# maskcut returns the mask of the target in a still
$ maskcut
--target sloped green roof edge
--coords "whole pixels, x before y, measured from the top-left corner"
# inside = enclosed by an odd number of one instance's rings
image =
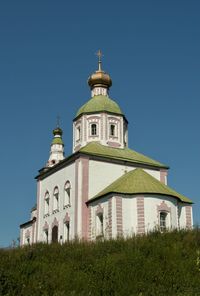
[[[192,201],[188,198],[178,193],[174,190],[168,186],[162,183],[142,169],[136,169],[126,173],[111,184],[102,191],[98,193],[98,194],[88,201],[89,202],[98,198],[106,195],[110,193],[127,194],[155,194],[171,196],[176,198],[185,203],[192,203]]]
[[[117,103],[107,96],[99,95],[98,95],[91,98],[81,107],[80,108],[77,113],[76,116],[77,117],[82,114],[87,113],[106,112],[108,112],[116,114],[123,115],[123,113]]]
[[[146,156],[142,154],[128,148],[121,149],[119,148],[114,148],[107,146],[105,146],[97,142],[92,142],[80,149],[80,153],[81,152],[98,156],[107,157],[105,158],[120,160],[132,162],[140,164],[145,164],[161,168],[167,168],[169,167],[165,165]]]

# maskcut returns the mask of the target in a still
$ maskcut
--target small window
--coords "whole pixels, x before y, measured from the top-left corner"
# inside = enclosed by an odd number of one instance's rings
[[[92,136],[96,136],[97,134],[97,125],[95,124],[91,124],[91,134]]]
[[[76,136],[77,140],[78,141],[79,141],[81,136],[81,129],[79,125],[77,128],[77,138]]]
[[[167,227],[167,213],[165,212],[160,212],[160,229],[161,231],[165,231]]]
[[[45,197],[45,199],[44,204],[45,202],[44,209],[44,214],[47,215],[49,214],[50,203],[50,199],[49,192],[46,192]]]
[[[54,192],[53,196],[54,194],[53,204],[53,211],[54,213],[58,211],[59,211],[59,192],[58,187],[55,187]]]
[[[99,213],[97,216],[97,220],[96,223],[97,221],[96,228],[96,237],[98,238],[102,238],[104,235],[104,224],[103,213]]]
[[[64,191],[64,208],[70,206],[71,204],[71,185],[69,181],[68,180],[65,184]]]
[[[110,134],[111,136],[115,136],[115,125],[111,124],[110,127]]]

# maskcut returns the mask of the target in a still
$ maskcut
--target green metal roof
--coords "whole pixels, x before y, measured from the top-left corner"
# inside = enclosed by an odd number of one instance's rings
[[[161,168],[168,168],[167,166],[146,156],[128,148],[121,149],[119,148],[114,148],[107,146],[105,146],[97,142],[92,142],[80,149],[80,152],[87,154],[105,157],[111,159],[121,160],[141,164],[151,165],[152,166]]]
[[[152,176],[141,169],[136,169],[126,173],[99,193],[93,198],[90,201],[106,195],[110,193],[127,194],[154,194],[171,196],[176,198],[183,202],[188,203],[192,203],[192,201],[186,197],[178,193],[169,187],[162,183]]]
[[[122,115],[123,115],[123,113],[117,103],[111,99],[107,96],[99,95],[93,97],[82,106],[78,111],[76,115],[76,117],[77,117],[82,114],[87,113],[106,112]]]
[[[63,143],[62,138],[58,137],[54,137],[56,138],[53,138],[52,142],[52,146],[54,144],[62,144],[63,146]]]

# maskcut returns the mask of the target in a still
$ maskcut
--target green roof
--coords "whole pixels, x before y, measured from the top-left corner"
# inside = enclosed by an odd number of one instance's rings
[[[76,117],[82,114],[87,113],[106,112],[122,115],[123,115],[123,113],[117,103],[111,99],[107,96],[99,95],[93,97],[82,106],[78,111],[76,115]]]
[[[54,137],[56,138],[53,138],[52,142],[52,146],[54,144],[62,144],[63,146],[63,143],[62,138],[58,137]]]
[[[89,201],[93,200],[106,195],[110,193],[127,194],[155,194],[171,196],[176,198],[183,202],[188,203],[192,203],[192,201],[186,197],[178,193],[169,187],[162,183],[152,176],[141,169],[136,169],[126,173],[111,184]]]
[[[162,168],[168,168],[167,166],[146,156],[128,148],[121,149],[119,148],[114,148],[107,146],[101,145],[100,143],[96,142],[92,142],[80,149],[80,152],[87,154],[105,157],[111,159],[121,160],[140,164],[144,164],[152,166]]]

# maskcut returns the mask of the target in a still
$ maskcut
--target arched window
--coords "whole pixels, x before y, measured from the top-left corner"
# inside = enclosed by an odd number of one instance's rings
[[[93,124],[95,123],[91,124],[91,134],[92,136],[96,136],[97,134],[97,124]]]
[[[69,181],[68,180],[65,184],[64,191],[64,208],[65,208],[71,205],[71,185]]]
[[[44,215],[48,216],[49,215],[50,203],[50,196],[48,191],[46,191],[44,201]]]
[[[58,187],[55,187],[53,194],[53,213],[57,212],[58,210],[59,212],[59,192]]]
[[[161,212],[160,213],[160,229],[161,231],[165,231],[167,227],[167,217],[168,213],[163,211]]]
[[[115,136],[115,126],[116,125],[112,124],[110,126],[110,136]]]
[[[77,130],[76,136],[76,140],[79,141],[81,137],[81,128],[82,127],[78,126],[76,132]]]
[[[96,212],[96,238],[99,239],[103,238],[104,234],[104,222],[103,207],[102,209],[101,205],[98,205]]]

